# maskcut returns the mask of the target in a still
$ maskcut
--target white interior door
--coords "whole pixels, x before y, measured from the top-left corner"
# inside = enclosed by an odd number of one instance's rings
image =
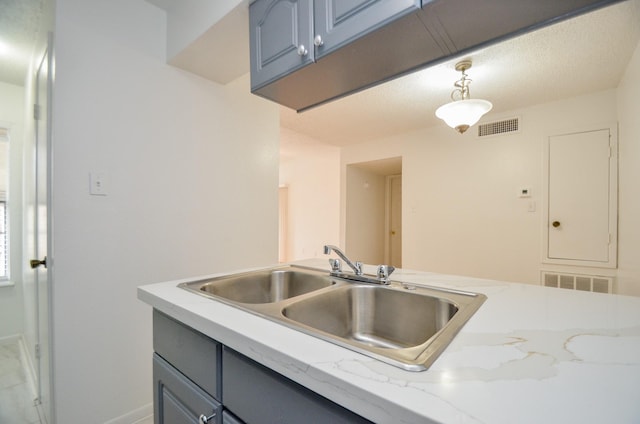
[[[50,165],[49,156],[51,134],[50,127],[50,114],[52,79],[52,63],[50,51],[52,43],[50,38],[48,48],[44,55],[36,74],[36,94],[34,110],[35,126],[35,152],[34,159],[35,179],[33,224],[33,255],[30,262],[34,275],[36,299],[36,328],[35,365],[37,376],[37,401],[42,405],[40,409],[44,412],[46,421],[50,421],[50,342],[49,319],[49,300],[50,296],[48,267],[51,261],[47,259],[49,247],[49,216],[48,212],[49,196],[49,171]]]
[[[388,176],[388,254],[387,263],[396,267],[402,267],[402,175]]]
[[[547,258],[552,260],[571,261],[578,261],[583,264],[606,265],[613,261],[611,245],[615,232],[615,218],[614,195],[611,188],[616,176],[611,144],[611,135],[610,128],[592,131],[568,134],[549,137],[548,152],[548,203]]]

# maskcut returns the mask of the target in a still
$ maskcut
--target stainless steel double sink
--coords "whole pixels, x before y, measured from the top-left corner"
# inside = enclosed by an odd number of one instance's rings
[[[422,371],[428,368],[485,300],[486,296],[474,293],[421,286],[391,281],[388,285],[356,283],[333,277],[327,272],[294,266],[280,267],[180,284],[182,288],[236,307],[300,331],[410,371]]]

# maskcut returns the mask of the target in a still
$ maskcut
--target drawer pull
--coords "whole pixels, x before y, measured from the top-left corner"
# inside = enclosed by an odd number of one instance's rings
[[[209,421],[214,422],[212,421],[216,414],[217,413],[213,413],[212,415],[208,417],[204,414],[201,414],[199,417],[198,424],[207,424],[211,422]]]

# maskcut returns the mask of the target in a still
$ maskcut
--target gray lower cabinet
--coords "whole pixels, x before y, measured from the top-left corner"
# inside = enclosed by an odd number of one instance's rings
[[[154,395],[154,424],[196,424],[203,421],[200,417],[204,417],[204,422],[211,424],[219,424],[223,422],[221,401],[221,344],[165,315],[154,310],[153,317],[153,344],[155,353],[153,357]]]
[[[221,406],[217,401],[158,355],[154,354],[153,360],[154,390],[154,424],[195,424],[201,422],[216,424],[222,423]]]
[[[225,406],[234,412],[248,424],[327,424],[369,423],[371,422],[338,405],[262,365],[231,349],[223,347],[223,390]]]
[[[222,423],[225,424],[244,424],[241,420],[234,416],[233,414],[226,410],[225,409],[222,413]]]
[[[153,365],[154,387],[154,424],[196,424],[204,422],[212,424],[289,424],[314,423],[357,424],[370,422],[337,404],[183,324],[154,309],[153,316],[153,336],[154,344]]]

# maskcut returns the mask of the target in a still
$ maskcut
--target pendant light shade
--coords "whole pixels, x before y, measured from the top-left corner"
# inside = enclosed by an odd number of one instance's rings
[[[486,100],[474,99],[470,99],[469,85],[471,81],[467,76],[465,71],[471,67],[472,63],[469,59],[458,63],[455,68],[458,71],[462,72],[462,78],[454,83],[455,88],[451,95],[453,101],[438,108],[435,113],[437,117],[445,121],[447,125],[462,134],[471,126],[477,123],[481,117],[492,109],[492,103]]]
[[[461,133],[463,133],[471,126],[477,123],[481,117],[492,109],[492,105],[490,101],[479,99],[468,99],[453,101],[438,108],[435,113],[437,117],[445,121],[447,125]]]

